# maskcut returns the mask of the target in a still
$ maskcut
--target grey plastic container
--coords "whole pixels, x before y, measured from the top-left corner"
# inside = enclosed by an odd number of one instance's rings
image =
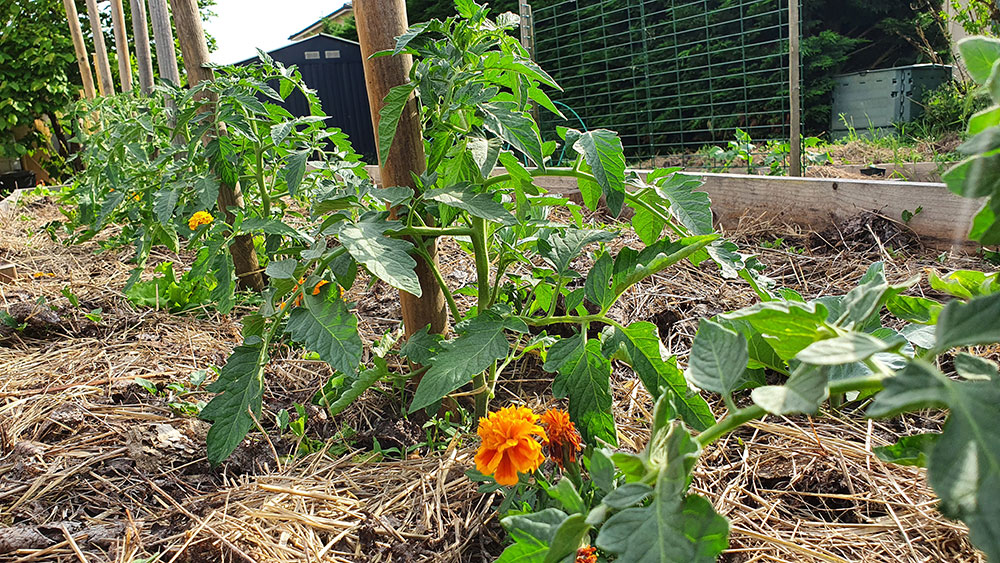
[[[839,75],[834,77],[836,82],[833,93],[831,125],[831,136],[836,140],[849,134],[848,124],[855,129],[858,135],[867,135],[871,129],[881,134],[890,134],[895,132],[894,124],[911,122],[922,113],[921,100],[925,92],[936,88],[951,79],[953,67],[946,65],[920,64]]]

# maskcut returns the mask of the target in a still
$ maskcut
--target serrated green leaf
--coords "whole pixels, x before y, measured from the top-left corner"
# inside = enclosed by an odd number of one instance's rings
[[[890,313],[902,320],[921,324],[932,325],[936,323],[939,315],[944,306],[939,302],[929,299],[921,297],[901,295],[895,295],[887,300],[886,306]]]
[[[568,275],[572,272],[569,267],[570,262],[580,254],[587,245],[597,242],[606,242],[614,239],[615,235],[607,231],[599,230],[573,229],[566,229],[564,233],[551,231],[540,236],[538,242],[538,251],[540,256],[548,262],[559,275]]]
[[[617,444],[614,420],[611,410],[612,400],[610,389],[611,362],[600,353],[601,343],[596,340],[585,341],[584,335],[577,334],[560,340],[549,349],[543,369],[549,372],[557,372],[552,387],[553,396],[557,398],[569,398],[569,414],[585,439],[592,444],[598,438],[610,444]]]
[[[819,332],[828,315],[828,309],[824,304],[815,302],[811,303],[783,302],[772,301],[745,308],[732,313],[721,315],[722,319],[744,320],[760,333],[779,356],[784,360],[789,360],[810,344],[819,339]]]
[[[288,156],[284,172],[284,176],[288,189],[289,195],[295,196],[302,181],[304,176],[307,162],[310,150],[303,150],[295,152]]]
[[[339,227],[337,235],[340,241],[355,260],[362,264],[377,277],[396,288],[404,290],[415,296],[420,297],[422,293],[418,278],[414,270],[417,262],[408,254],[414,246],[409,241],[382,236],[384,232],[393,227],[392,223],[376,220],[363,220],[356,223],[344,223]]]
[[[599,306],[603,312],[613,304],[616,298],[610,285],[613,271],[613,260],[607,252],[602,252],[595,262],[586,278],[584,288],[585,292],[585,296],[590,302]]]
[[[240,444],[253,424],[253,416],[260,420],[262,405],[263,381],[263,368],[268,358],[265,348],[262,343],[250,346],[246,345],[237,347],[221,370],[218,379],[206,387],[208,391],[218,393],[202,410],[198,416],[213,423],[207,435],[207,456],[210,463],[214,466],[225,460]]]
[[[154,212],[158,221],[162,224],[169,223],[173,217],[179,195],[179,190],[175,188],[164,188],[154,193]]]
[[[383,105],[379,112],[380,117],[378,125],[378,153],[380,161],[383,166],[388,157],[401,115],[410,97],[416,88],[417,83],[406,83],[392,88],[383,101]],[[406,47],[404,42],[402,48],[399,43],[412,32],[417,31],[406,40],[412,39],[426,24],[418,24],[410,28],[407,32],[397,40],[397,53]]]
[[[536,125],[527,112],[520,111],[514,102],[498,101],[479,105],[484,114],[483,126],[488,130],[508,143],[533,161],[537,167],[544,168],[543,156],[540,136]]]
[[[893,445],[877,447],[873,449],[877,457],[883,461],[906,466],[927,467],[927,455],[941,434],[927,433],[901,437]]]
[[[597,129],[582,134],[573,145],[574,150],[583,155],[592,173],[603,192],[608,208],[613,216],[617,216],[620,212],[624,201],[625,193],[624,173],[625,167],[625,161],[621,140],[615,132],[604,129]]]
[[[616,258],[614,276],[614,292],[617,296],[639,281],[659,272],[702,249],[717,239],[718,235],[713,234],[700,236],[686,237],[673,241],[665,240],[644,249],[632,258],[630,254],[623,249]],[[628,256],[628,260],[620,259]]]
[[[676,173],[656,182],[655,187],[656,194],[670,202],[669,212],[677,221],[695,235],[706,235],[714,232],[710,200],[707,193],[694,190],[702,185],[701,179]]]
[[[486,139],[481,137],[469,137],[467,144],[467,148],[472,159],[479,169],[480,174],[483,179],[489,178],[497,163],[502,147],[502,142],[497,138]]]
[[[813,414],[817,412],[820,404],[829,397],[827,372],[825,367],[802,364],[794,371],[783,386],[767,386],[755,388],[751,392],[751,397],[755,403],[769,413],[777,415],[800,414]]]
[[[361,361],[363,346],[357,330],[357,318],[349,312],[344,301],[334,297],[330,291],[321,291],[319,295],[303,294],[302,305],[291,310],[285,330],[294,341],[303,344],[306,348],[319,354],[320,358],[335,370],[344,373],[354,373]]]
[[[742,386],[744,373],[749,357],[746,340],[742,335],[707,319],[701,319],[697,333],[692,345],[689,360],[689,365],[686,376],[697,387],[727,396]]]
[[[417,365],[425,365],[432,361],[435,356],[442,351],[441,343],[442,341],[442,336],[438,334],[429,334],[430,324],[411,335],[400,349],[400,355],[407,358],[411,362]]]
[[[385,360],[376,356],[373,359],[374,368],[362,371],[346,390],[332,403],[326,406],[330,416],[335,416],[357,401],[365,391],[380,381],[389,377],[389,372]]]
[[[795,357],[798,360],[809,364],[830,366],[860,362],[880,352],[886,351],[893,347],[892,343],[886,342],[867,333],[851,332],[846,335],[814,342],[798,353]]]
[[[427,198],[463,210],[474,216],[488,220],[501,223],[508,226],[517,224],[517,219],[500,204],[493,199],[493,195],[489,193],[476,193],[471,190],[473,185],[466,183],[461,183],[447,187],[428,190],[423,194]]]
[[[278,279],[294,279],[295,270],[298,264],[297,260],[293,258],[275,261],[268,263],[265,272],[269,278]]]
[[[275,146],[280,145],[283,140],[290,134],[293,129],[295,122],[293,121],[287,121],[275,124],[271,126],[270,131],[271,138]]]
[[[430,405],[467,383],[476,375],[483,372],[496,361],[505,358],[511,348],[504,331],[512,328],[509,321],[491,309],[459,324],[455,329],[459,334],[458,338],[440,343],[442,351],[429,362],[430,367],[421,379],[408,412],[413,412]]]
[[[229,253],[217,253],[212,260],[213,271],[217,284],[211,291],[210,296],[218,311],[223,314],[227,314],[232,310],[235,305],[234,293],[236,286],[235,270],[231,254]]]
[[[399,55],[413,39],[417,37],[433,24],[440,22],[432,21],[415,24],[409,27],[406,32],[399,36],[396,40],[396,45],[392,53],[394,55]]]

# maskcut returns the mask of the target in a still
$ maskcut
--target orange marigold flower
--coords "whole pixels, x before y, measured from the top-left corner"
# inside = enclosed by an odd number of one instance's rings
[[[546,437],[545,432],[537,423],[539,417],[526,407],[507,407],[488,414],[488,417],[479,419],[478,434],[482,441],[475,457],[476,468],[483,474],[493,475],[496,482],[501,485],[516,485],[518,481],[518,473],[529,473],[535,470],[541,465],[545,458],[541,450],[541,444],[532,436]]]
[[[597,563],[596,547],[590,546],[586,546],[578,549],[574,563]]]
[[[312,291],[312,295],[318,295],[320,292],[321,288],[325,285],[329,284],[330,282],[326,280],[320,280],[315,286]]]
[[[557,409],[549,409],[541,417],[541,423],[546,427],[546,436],[543,441],[549,456],[561,469],[565,469],[565,463],[576,463],[576,455],[581,449],[581,437],[574,424],[570,421],[569,414],[565,411]]]
[[[201,225],[206,225],[214,221],[212,215],[204,211],[197,211],[189,220],[188,225],[190,230],[196,230]]]

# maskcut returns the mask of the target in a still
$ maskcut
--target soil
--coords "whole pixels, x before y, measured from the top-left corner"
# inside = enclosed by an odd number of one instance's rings
[[[0,334],[0,523],[0,561],[130,561],[159,555],[162,561],[492,561],[503,549],[505,536],[495,517],[500,493],[480,493],[464,473],[472,464],[476,438],[462,431],[452,435],[420,418],[403,418],[397,407],[400,389],[388,384],[370,391],[343,413],[333,418],[310,401],[332,372],[293,347],[284,349],[266,370],[267,386],[260,426],[222,466],[211,468],[204,456],[208,424],[184,413],[186,405],[212,398],[191,376],[222,365],[239,340],[240,317],[253,309],[243,304],[227,317],[206,309],[180,315],[133,307],[120,296],[130,269],[128,249],[104,250],[98,240],[70,247],[51,240],[41,226],[61,217],[55,204],[36,200],[0,221],[0,261],[17,263],[21,276],[0,288],[0,307],[28,327]],[[738,431],[706,451],[692,486],[732,520],[731,546],[724,561],[983,561],[965,538],[963,527],[938,515],[922,470],[882,464],[871,448],[942,424],[941,413],[929,412],[889,421],[869,421],[848,409],[814,418],[765,419]],[[891,281],[903,280],[927,267],[991,269],[974,256],[928,253],[898,224],[868,213],[844,223],[836,233],[808,233],[778,224],[746,224],[728,237],[769,264],[768,275],[809,298],[846,292],[873,261],[884,260]],[[714,268],[683,263],[645,281],[625,296],[610,314],[621,321],[648,320],[657,325],[666,348],[684,363],[699,319],[756,301],[747,284],[723,279]],[[623,449],[640,449],[647,438],[651,401],[630,371],[617,365],[613,377],[615,412]],[[400,325],[395,289],[361,279],[347,296],[355,305],[363,340],[371,343]],[[504,372],[496,403],[520,402],[539,410],[552,404],[551,377],[531,355]],[[444,277],[454,289],[474,282],[471,261],[453,241],[443,241]],[[276,413],[306,404],[306,442],[277,428]],[[164,259],[186,264],[192,256],[154,255],[145,276]],[[627,234],[610,245],[614,249],[641,243]],[[155,394],[134,381],[137,377],[155,384]],[[459,295],[460,308],[472,307],[472,298]],[[913,291],[935,296],[923,282]],[[73,307],[64,288],[80,302]]]

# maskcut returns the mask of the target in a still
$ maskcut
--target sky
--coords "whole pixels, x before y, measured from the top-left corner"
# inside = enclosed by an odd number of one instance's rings
[[[289,44],[288,37],[338,9],[344,4],[345,0],[218,0],[213,10],[218,15],[205,24],[206,32],[216,37],[218,48],[211,56],[212,63],[227,64],[241,61],[256,55],[256,47],[269,51]]]

